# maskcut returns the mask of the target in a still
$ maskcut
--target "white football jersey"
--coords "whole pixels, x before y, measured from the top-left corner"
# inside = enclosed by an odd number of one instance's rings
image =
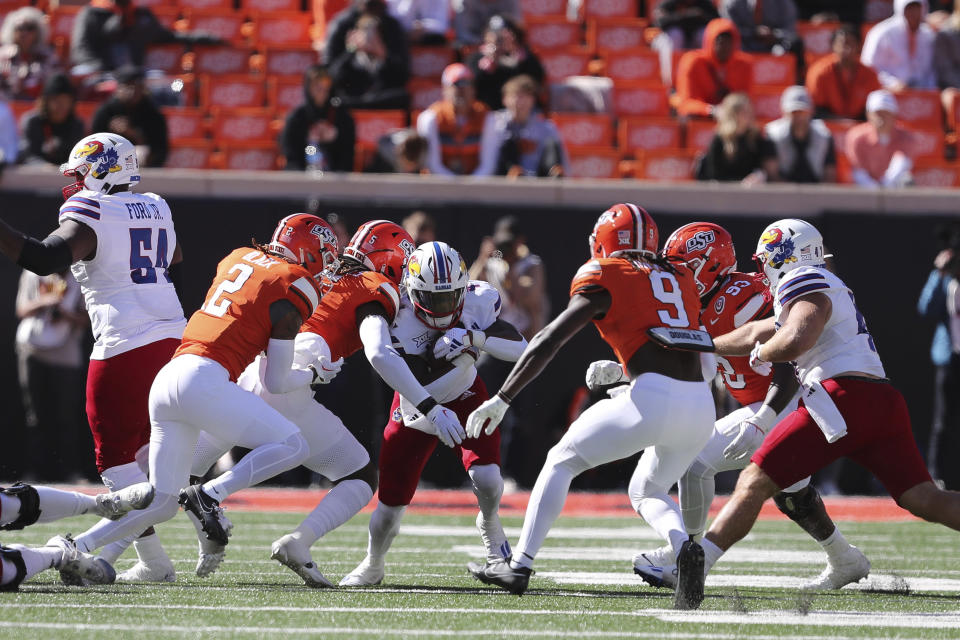
[[[444,332],[436,329],[429,328],[416,317],[412,304],[404,291],[398,313],[391,327],[392,345],[402,353],[426,358],[432,350],[435,342]],[[466,329],[484,331],[497,320],[502,306],[499,294],[491,285],[482,281],[468,281],[460,324]],[[447,389],[436,391],[433,395],[441,404],[455,399],[472,386],[477,375],[476,368],[472,366],[463,371],[462,375],[451,381]]]
[[[880,377],[887,377],[864,319],[857,308],[852,291],[836,275],[822,267],[801,267],[786,274],[775,288],[774,311],[778,323],[784,307],[794,300],[810,293],[821,293],[828,296],[832,305],[832,312],[816,344],[797,359],[796,364],[798,376],[802,384],[806,385],[815,380],[824,380],[845,372],[861,372]]]
[[[167,338],[181,339],[186,322],[182,308],[167,271],[177,243],[171,212],[166,202],[156,194],[124,192],[108,195],[89,190],[82,190],[65,201],[60,208],[60,221],[70,219],[88,226],[97,234],[97,250],[93,259],[76,261],[70,269],[81,286],[95,339],[91,359],[103,359]]]

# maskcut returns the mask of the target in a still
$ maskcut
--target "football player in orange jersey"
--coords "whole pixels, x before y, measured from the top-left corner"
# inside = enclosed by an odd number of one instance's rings
[[[110,523],[101,522],[76,538],[78,550],[88,551],[175,516],[179,502],[200,521],[208,539],[226,546],[226,533],[219,519],[219,502],[237,490],[252,486],[301,463],[309,455],[309,445],[297,426],[253,394],[240,388],[234,381],[261,351],[266,351],[264,386],[272,393],[288,392],[313,383],[315,371],[294,367],[294,338],[319,302],[321,294],[315,276],[336,261],[337,241],[333,231],[321,218],[306,214],[294,214],[281,220],[268,245],[237,249],[221,261],[204,305],[189,320],[181,345],[169,363],[158,373],[150,392],[151,439],[149,460],[150,480],[156,492],[151,506]],[[229,471],[203,485],[187,487],[194,449],[201,429],[251,451]]]
[[[771,375],[760,375],[751,369],[748,357],[717,357],[718,372],[732,397],[740,404],[741,408],[716,421],[713,436],[679,482],[679,502],[686,530],[691,535],[700,536],[705,531],[709,508],[714,496],[714,477],[717,472],[743,469],[771,427],[796,408],[798,383],[791,365],[779,363]],[[761,273],[736,272],[737,263],[732,237],[722,226],[696,221],[674,230],[664,245],[662,255],[684,261],[693,271],[703,307],[701,321],[713,338],[718,338],[754,320],[769,317],[773,312],[773,302],[767,278]],[[867,576],[870,564],[863,554],[847,542],[830,518],[816,489],[806,477],[775,496],[777,506],[822,545],[828,556],[828,565],[820,576],[803,586],[807,588],[838,588]],[[675,556],[670,545],[655,550],[641,553],[634,557],[634,571],[652,586],[676,587]],[[616,362],[592,364],[595,371],[603,367],[616,374],[621,371]],[[588,388],[597,386],[588,373]]]
[[[631,487],[631,498],[642,516],[666,538],[681,516],[666,492],[681,476],[710,437],[714,415],[713,399],[703,371],[713,371],[714,358],[696,353],[712,351],[710,335],[699,329],[700,304],[692,272],[683,263],[674,264],[657,256],[658,234],[656,225],[647,212],[634,204],[617,204],[601,215],[590,238],[591,259],[573,277],[569,307],[536,335],[497,394],[474,411],[468,419],[467,436],[495,430],[516,394],[543,370],[566,341],[592,321],[632,379],[627,391],[589,407],[550,451],[530,497],[521,536],[511,559],[472,572],[477,579],[521,595],[526,590],[535,556],[564,503],[572,479],[584,471],[647,449],[639,463],[645,483]],[[699,558],[701,575],[703,555],[697,544],[684,538],[672,541],[688,551],[681,555],[681,579],[689,574],[688,561]],[[672,514],[674,522],[665,522],[664,514]]]

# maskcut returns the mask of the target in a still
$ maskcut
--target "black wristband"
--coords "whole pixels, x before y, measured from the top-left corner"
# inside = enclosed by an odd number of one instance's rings
[[[513,400],[513,398],[506,395],[501,389],[496,395],[500,397],[503,402],[504,402],[508,405],[512,404]]]
[[[423,415],[426,416],[433,408],[439,404],[432,396],[428,396],[428,397],[416,406],[417,411]]]
[[[73,256],[71,248],[65,239],[59,236],[50,236],[41,242],[34,238],[24,235],[24,243],[17,264],[23,268],[42,276],[65,271],[73,262]]]

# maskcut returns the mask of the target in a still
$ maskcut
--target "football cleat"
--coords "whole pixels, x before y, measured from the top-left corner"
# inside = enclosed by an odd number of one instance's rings
[[[382,562],[378,565],[371,562],[368,556],[349,574],[340,580],[339,585],[349,587],[377,586],[382,582],[385,575],[385,569]]]
[[[55,536],[48,541],[45,546],[59,548],[62,553],[60,562],[54,565],[59,569],[62,583],[73,586],[85,586],[91,584],[112,584],[116,578],[116,573],[113,567],[105,560],[82,552],[78,550],[74,541],[69,535],[65,536]]]
[[[271,558],[277,561],[291,570],[303,579],[306,585],[313,588],[330,588],[334,586],[318,569],[312,558],[308,547],[292,534],[288,534],[273,542],[271,549]]]
[[[851,545],[849,550],[844,554],[844,558],[835,564],[829,557],[827,566],[819,576],[803,584],[800,588],[811,590],[822,590],[839,589],[848,584],[855,583],[868,576],[871,566],[869,559],[855,546]]]
[[[192,485],[179,492],[179,503],[183,506],[184,510],[193,513],[201,523],[202,530],[209,540],[225,547],[228,543],[228,534],[220,520],[222,509],[217,501],[203,492],[199,485]]]
[[[488,519],[484,518],[482,512],[478,512],[476,524],[485,548],[488,562],[510,557],[511,553],[511,549],[498,515],[495,514],[492,518]]]
[[[535,572],[531,569],[526,567],[512,568],[508,558],[492,563],[488,563],[482,567],[476,563],[468,563],[468,569],[473,577],[483,583],[498,586],[515,595],[522,596],[527,589],[530,576]]]
[[[633,571],[649,585],[657,588],[664,587],[672,589],[676,588],[678,571],[672,546],[666,545],[655,550],[640,553],[633,557]]]
[[[167,558],[163,558],[166,562],[158,561],[147,564],[141,559],[129,569],[119,573],[116,577],[116,582],[137,583],[171,583],[176,581],[176,573],[173,563]]]
[[[677,559],[678,574],[674,599],[674,608],[680,610],[691,610],[699,608],[704,598],[705,566],[705,558],[702,546],[690,538],[683,543]]]
[[[217,570],[225,558],[225,546],[208,539],[203,530],[202,525],[196,515],[191,511],[187,511],[186,514],[198,532],[198,542],[199,546],[198,557],[195,572],[198,577],[207,577]],[[220,524],[228,537],[232,535],[233,524],[221,509],[217,515]]]
[[[153,499],[155,491],[153,486],[148,482],[140,482],[116,491],[96,495],[96,506],[95,513],[101,517],[116,520],[132,510],[141,510],[149,506]]]

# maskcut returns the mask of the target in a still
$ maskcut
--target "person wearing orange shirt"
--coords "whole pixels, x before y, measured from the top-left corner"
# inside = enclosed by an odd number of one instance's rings
[[[806,76],[806,85],[814,104],[816,117],[835,118],[864,119],[867,97],[870,92],[881,88],[876,71],[860,62],[860,32],[854,25],[843,25],[832,33],[831,43],[832,53],[820,59],[811,66]]]
[[[711,116],[716,105],[728,94],[734,92],[749,93],[752,87],[752,64],[748,55],[740,52],[740,36],[734,23],[727,19],[719,18],[711,21],[705,29],[702,49],[687,52],[681,57],[677,71],[676,94],[672,100],[679,114],[685,116]]]

